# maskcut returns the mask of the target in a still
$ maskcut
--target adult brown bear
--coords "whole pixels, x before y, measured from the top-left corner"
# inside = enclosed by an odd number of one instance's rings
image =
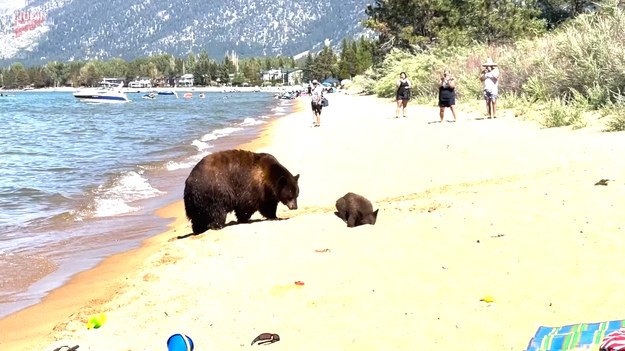
[[[221,229],[225,224],[227,212],[235,211],[238,223],[244,223],[248,221],[254,212],[258,211],[265,217],[269,219],[275,219],[278,202],[283,202],[290,210],[297,209],[297,198],[299,194],[298,180],[300,175],[294,176],[270,154],[238,150],[227,150],[208,155],[199,162],[193,169],[185,182],[184,199],[186,214],[192,225],[193,233],[198,234],[210,229]]]

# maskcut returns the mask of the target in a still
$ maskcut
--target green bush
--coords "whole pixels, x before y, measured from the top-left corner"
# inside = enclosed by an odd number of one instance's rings
[[[621,110],[614,111],[614,114],[610,117],[612,117],[606,124],[606,131],[612,132],[619,131],[624,131],[625,129],[625,111],[621,109]]]
[[[571,126],[574,128],[579,128],[583,127],[587,124],[583,118],[582,109],[573,104],[568,104],[564,101],[560,99],[554,99],[550,104],[542,123],[545,127],[550,128],[554,127]]]

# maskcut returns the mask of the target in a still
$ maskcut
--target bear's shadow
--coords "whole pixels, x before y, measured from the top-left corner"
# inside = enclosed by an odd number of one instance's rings
[[[225,226],[219,229],[222,229],[231,226],[242,224],[249,224],[258,222],[273,221],[279,221],[288,220],[288,218],[277,218],[273,219],[251,219],[244,223],[240,223],[234,220],[229,222],[224,225]],[[214,229],[210,229],[206,231],[201,233],[196,234],[192,232],[187,234],[177,236],[176,238],[179,239],[183,239],[187,238],[204,234],[210,231],[214,231]]]

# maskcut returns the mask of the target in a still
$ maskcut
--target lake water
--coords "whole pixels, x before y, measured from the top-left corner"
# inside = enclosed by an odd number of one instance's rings
[[[0,231],[0,318],[37,302],[50,290],[61,285],[76,273],[93,267],[107,256],[139,246],[141,240],[164,231],[169,220],[160,219],[152,213],[155,209],[181,199],[184,182],[191,168],[204,156],[217,150],[232,148],[254,137],[263,124],[290,111],[294,100],[276,100],[269,92],[221,93],[205,93],[206,98],[200,100],[197,93],[190,99],[159,95],[156,99],[142,99],[143,94],[127,94],[132,102],[117,104],[79,102],[70,92],[16,92],[14,96],[0,97]]]

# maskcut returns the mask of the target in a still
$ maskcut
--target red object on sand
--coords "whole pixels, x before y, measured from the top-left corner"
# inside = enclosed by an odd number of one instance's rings
[[[304,282],[299,281],[295,281],[295,285],[298,285],[303,286],[304,284]]]

